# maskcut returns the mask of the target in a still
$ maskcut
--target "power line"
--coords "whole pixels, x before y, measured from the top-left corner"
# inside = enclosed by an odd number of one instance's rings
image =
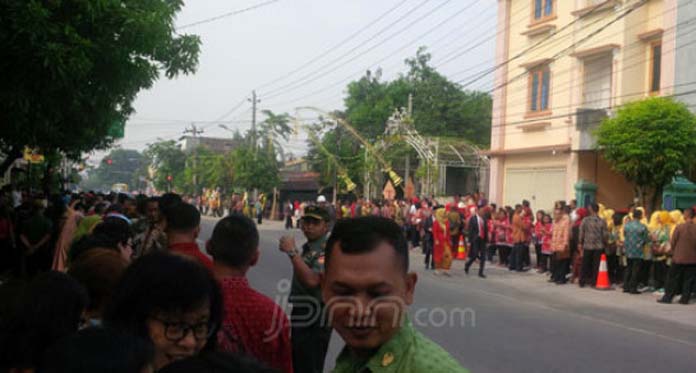
[[[434,8],[428,13],[412,22],[405,27],[401,29],[396,33],[391,35],[374,45],[370,48],[347,60],[342,62],[337,66],[333,67],[331,66],[347,57],[368,43],[375,39],[394,26],[407,18],[428,3],[431,0],[425,0],[410,10],[395,21],[386,26],[362,43],[356,46],[312,72],[301,77],[283,86],[265,93],[265,97],[269,99],[284,93],[290,88],[304,85],[328,74],[342,67],[397,36],[404,31],[413,25],[421,21],[453,0],[446,0]],[[327,69],[330,68],[329,70],[317,76],[312,76]]]
[[[191,23],[176,27],[177,31],[196,26],[216,21],[225,18],[237,15],[244,13],[263,7],[267,6],[280,1],[281,0],[270,0],[265,2],[254,5],[246,8],[233,11],[220,15]]]
[[[256,88],[257,90],[263,88],[270,86],[291,76],[324,57],[341,47],[377,23],[402,6],[410,0],[400,0],[396,4],[361,28],[356,31],[335,45],[293,70],[278,78],[260,85]]]

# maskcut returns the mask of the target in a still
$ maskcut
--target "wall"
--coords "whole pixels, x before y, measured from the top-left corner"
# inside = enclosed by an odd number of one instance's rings
[[[583,152],[578,153],[579,165],[578,175],[580,179],[594,183],[599,186],[596,197],[598,202],[603,204],[609,208],[617,209],[626,207],[633,202],[634,194],[633,184],[629,183],[624,177],[614,172],[604,158],[595,152]]]
[[[679,0],[679,5],[677,19],[676,56],[675,83],[675,93],[679,94],[696,89],[696,84],[688,84],[696,81],[696,47],[696,31],[694,31],[696,22],[685,23],[696,18],[696,4],[688,4],[690,0]],[[688,95],[681,95],[677,98],[689,105],[692,111],[696,111],[696,94],[690,94]]]

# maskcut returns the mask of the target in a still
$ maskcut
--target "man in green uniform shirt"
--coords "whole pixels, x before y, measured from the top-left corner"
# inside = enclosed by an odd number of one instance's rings
[[[406,373],[435,372],[459,373],[467,371],[439,346],[414,329],[407,317],[407,307],[412,304],[417,275],[408,271],[408,250],[407,241],[396,223],[391,220],[379,217],[365,217],[338,221],[327,243],[325,271],[321,280],[322,295],[326,305],[330,322],[346,343],[336,362],[335,373],[392,372]]]
[[[291,316],[291,340],[293,348],[293,371],[300,373],[321,373],[324,367],[324,363],[331,335],[331,330],[324,318],[324,306],[321,300],[320,279],[320,274],[324,269],[324,255],[330,219],[328,212],[323,208],[315,206],[308,206],[301,220],[301,228],[308,241],[302,248],[302,252],[297,251],[293,236],[283,236],[280,241],[280,250],[288,255],[291,261],[294,273],[289,302],[293,304]]]

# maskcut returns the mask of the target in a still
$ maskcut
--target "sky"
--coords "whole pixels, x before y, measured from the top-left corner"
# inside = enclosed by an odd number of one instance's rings
[[[419,46],[426,46],[433,57],[432,64],[442,73],[454,81],[468,82],[478,73],[494,65],[497,1],[490,0],[188,0],[176,20],[177,27],[239,11],[239,13],[178,30],[179,32],[199,35],[203,41],[197,73],[169,80],[162,75],[152,88],[141,92],[134,103],[136,112],[127,123],[124,138],[116,143],[119,148],[140,150],[159,139],[178,139],[192,122],[204,129],[203,136],[220,137],[232,136],[220,124],[243,132],[251,127],[251,92],[256,89],[258,96],[258,118],[262,120],[261,110],[267,109],[277,113],[285,112],[305,118],[317,117],[317,113],[295,108],[311,106],[327,111],[342,109],[345,89],[350,81],[359,79],[368,69],[383,68],[383,79],[391,79],[406,70],[403,60],[415,55]],[[286,145],[286,151],[300,156],[306,149],[305,135],[297,134]],[[487,77],[468,88],[486,90],[492,89],[492,79]],[[104,156],[103,152],[92,155],[91,159],[96,160]]]

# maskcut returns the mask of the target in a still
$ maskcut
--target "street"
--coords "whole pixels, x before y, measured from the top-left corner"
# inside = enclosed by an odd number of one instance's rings
[[[462,261],[455,262],[452,278],[441,278],[423,270],[421,253],[411,253],[411,269],[419,274],[415,300],[410,313],[416,328],[441,345],[472,372],[652,372],[657,371],[692,372],[696,363],[696,306],[658,305],[651,294],[634,297],[616,291],[602,292],[570,285],[560,286],[546,283],[545,277],[534,274],[516,274],[488,265],[488,279],[482,280],[474,275],[464,276]],[[260,226],[262,259],[249,273],[250,283],[258,290],[282,304],[288,288],[282,281],[292,277],[290,262],[277,249],[278,238],[286,233],[279,222],[265,222]],[[343,342],[334,333],[325,369],[330,370]],[[203,218],[201,241],[205,241],[210,235],[217,219]],[[303,242],[300,230],[293,230],[299,245]],[[475,263],[472,273],[478,268]]]

